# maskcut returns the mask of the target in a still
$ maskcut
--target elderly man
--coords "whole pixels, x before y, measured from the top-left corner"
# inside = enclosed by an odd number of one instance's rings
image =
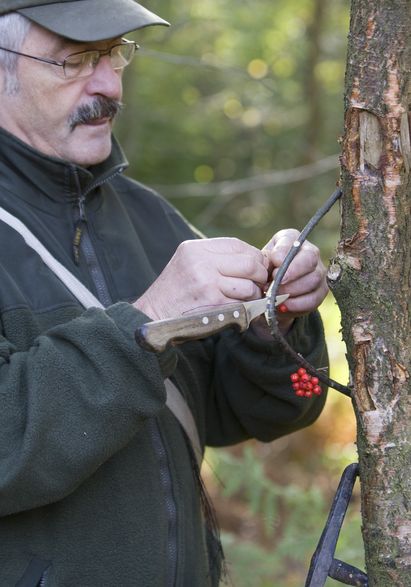
[[[123,175],[128,163],[111,133],[114,116],[120,108],[123,68],[131,61],[137,46],[122,36],[130,30],[167,23],[132,0],[3,0],[0,6],[0,207],[6,214],[0,222],[0,586],[5,587],[121,587],[206,586],[219,584],[220,550],[201,513],[201,496],[191,444],[173,411],[166,406],[165,379],[171,377],[192,412],[202,447],[232,444],[252,437],[268,441],[312,423],[322,410],[324,396],[303,400],[290,393],[289,376],[294,368],[271,339],[263,318],[257,318],[246,334],[231,330],[154,354],[135,343],[135,330],[147,321],[179,316],[192,308],[260,298],[295,237],[295,230],[285,230],[275,235],[262,252],[237,239],[201,239],[171,206],[151,190]],[[305,243],[286,275],[281,288],[291,294],[280,324],[294,348],[319,367],[326,365],[326,351],[317,308],[326,294],[324,271],[316,247]],[[95,297],[87,309],[49,266],[22,229],[27,231]]]

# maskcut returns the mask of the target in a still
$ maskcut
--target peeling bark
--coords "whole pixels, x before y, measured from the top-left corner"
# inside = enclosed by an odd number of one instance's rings
[[[329,271],[329,281],[342,313],[343,336],[346,343],[353,390],[353,402],[358,424],[358,444],[362,492],[363,535],[365,546],[367,571],[371,587],[406,587],[411,585],[411,451],[410,447],[411,383],[411,317],[410,308],[411,286],[411,176],[410,111],[411,31],[410,2],[406,0],[352,0],[352,6],[346,78],[345,111],[345,129],[341,162],[343,188],[341,238]]]

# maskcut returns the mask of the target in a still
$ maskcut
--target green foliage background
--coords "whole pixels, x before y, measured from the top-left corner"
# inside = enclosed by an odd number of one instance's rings
[[[347,1],[339,0],[201,0],[171,2],[153,0],[147,5],[173,23],[170,28],[155,27],[138,32],[135,37],[142,47],[132,67],[126,74],[124,99],[128,107],[117,128],[130,160],[130,173],[144,182],[157,187],[208,235],[237,235],[260,246],[278,229],[286,225],[303,226],[319,203],[332,191],[338,178],[338,139],[342,130],[343,90],[348,12]],[[335,155],[334,169],[306,180],[257,188],[235,195],[230,193],[217,196],[221,189],[221,182],[231,182],[276,171],[292,170]],[[334,211],[325,222],[317,238],[330,248],[335,241],[338,211]]]
[[[171,28],[153,27],[131,35],[142,48],[125,75],[125,110],[115,129],[131,163],[128,174],[157,189],[207,236],[236,236],[260,247],[278,230],[288,225],[301,229],[334,189],[338,178],[339,137],[343,127],[343,93],[349,13],[349,0],[148,0],[143,4],[172,23]],[[300,587],[304,584],[310,559],[323,528],[334,493],[344,466],[355,459],[355,423],[349,401],[331,390],[325,411],[314,426],[270,445],[250,443],[226,451],[210,451],[204,473],[219,514],[233,584],[237,587]],[[339,329],[339,313],[331,297],[322,307],[332,364],[332,376],[346,384],[348,376]],[[339,545],[339,557],[359,566],[363,566],[358,499],[354,499]],[[326,265],[339,239],[339,211],[337,205],[317,227],[311,239],[321,248]]]

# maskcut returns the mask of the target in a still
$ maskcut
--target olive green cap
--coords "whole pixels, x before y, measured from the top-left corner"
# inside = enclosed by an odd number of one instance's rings
[[[97,41],[119,37],[131,31],[154,25],[163,25],[168,26],[169,23],[142,6],[133,0],[61,0],[57,2],[53,0],[2,0],[0,4],[0,15],[12,12],[17,12],[54,33],[72,40],[85,42],[92,41]]]

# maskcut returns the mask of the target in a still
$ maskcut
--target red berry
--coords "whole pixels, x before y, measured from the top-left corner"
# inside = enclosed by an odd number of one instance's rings
[[[299,397],[305,397],[310,398],[314,395],[320,396],[322,392],[322,388],[319,384],[319,378],[315,376],[310,375],[305,368],[301,367],[295,372],[290,375],[290,379],[292,383],[292,387],[295,393]]]
[[[285,303],[278,305],[278,311],[281,313],[286,313],[288,312],[288,308]]]

